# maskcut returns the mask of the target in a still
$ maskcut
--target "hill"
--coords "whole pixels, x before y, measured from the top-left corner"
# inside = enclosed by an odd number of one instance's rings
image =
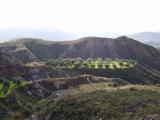
[[[19,65],[23,63],[19,62],[21,61],[17,59],[17,58],[10,54],[0,52],[0,66],[11,65]]]
[[[55,70],[59,70],[63,71],[67,74],[66,76],[73,76],[78,75],[87,74],[104,77],[114,77],[122,79],[127,82],[129,83],[136,84],[153,84],[160,83],[159,78],[160,80],[160,72],[150,68],[145,67],[136,62],[132,60],[128,60],[118,59],[114,60],[110,59],[106,59],[104,60],[99,58],[97,59],[89,59],[85,60],[79,59],[66,59],[50,60],[46,63],[49,68],[54,68]],[[61,72],[61,77],[62,76],[64,76],[64,74],[62,75],[63,72]]]
[[[127,83],[120,79],[114,79],[104,78],[87,75],[80,75],[82,76],[78,76],[66,78],[58,78],[42,80],[38,80],[33,82],[27,82],[19,83],[12,81],[12,82],[4,80],[0,85],[0,116],[2,119],[6,117],[7,118],[12,116],[14,119],[14,115],[15,116],[21,117],[17,115],[19,115],[27,117],[29,117],[33,111],[34,107],[38,107],[39,102],[44,99],[46,101],[45,106],[48,102],[48,97],[51,97],[51,99],[56,99],[58,98],[56,91],[59,90],[65,90],[71,88],[78,87],[76,86],[87,84],[104,82],[108,83],[113,82],[111,81],[117,82],[120,84],[127,84]],[[68,94],[66,91],[66,95],[62,95],[62,97],[67,95]],[[20,113],[21,114],[16,114],[16,113]],[[11,111],[12,113],[12,114],[10,113]],[[55,90],[55,94],[54,92]]]
[[[106,78],[87,75],[82,75],[80,76],[71,77],[65,78],[58,78],[42,80],[31,82],[27,82],[24,84],[20,84],[6,95],[7,96],[0,97],[0,116],[2,120],[10,119],[12,120],[16,119],[39,120],[44,119],[53,120],[60,120],[58,119],[69,120],[67,119],[76,120],[86,119],[88,120],[99,119],[106,120],[104,119],[124,120],[128,120],[133,119],[133,120],[145,118],[150,119],[152,118],[157,119],[160,117],[159,111],[160,105],[159,101],[160,95],[159,91],[160,89],[158,86],[144,85],[131,85],[125,82],[121,79],[113,78]]]
[[[15,75],[19,75],[19,73],[21,73],[25,72],[25,68],[23,67],[23,63],[21,61],[11,54],[0,52],[0,81],[3,77],[3,76],[7,77],[7,78],[11,76],[13,77]]]
[[[66,120],[70,119],[71,120],[99,120],[97,119],[106,120],[134,120],[141,119],[152,120],[156,120],[160,119],[158,109],[160,108],[159,99],[160,94],[155,92],[148,91],[142,90],[133,91],[127,90],[116,91],[108,92],[105,90],[100,90],[102,91],[97,91],[66,97],[55,104],[52,109],[53,109],[49,120],[53,120],[51,119],[57,120],[61,119]]]
[[[58,59],[54,60],[48,60],[50,61],[39,65],[38,63],[34,62],[26,65],[21,66],[17,65],[11,66],[0,66],[0,75],[3,79],[18,80],[22,80],[31,81],[40,80],[48,78],[67,77],[72,77],[80,75],[87,74],[98,76],[105,77],[119,78],[124,80],[126,82],[134,84],[155,84],[160,83],[159,78],[160,80],[160,74],[157,70],[145,67],[132,60],[113,60],[109,59],[105,60],[95,59],[84,60],[80,59],[70,59],[72,60],[66,59]]]
[[[32,39],[26,38],[13,40],[0,45],[0,51],[3,51],[9,53],[18,55],[16,57],[20,59],[21,61],[25,63],[29,61],[36,60],[54,59],[61,58],[75,58],[80,57],[84,59],[91,58],[95,58],[99,57],[104,58],[111,58],[128,59],[132,59],[137,61],[141,64],[160,69],[160,62],[159,64],[160,58],[160,52],[154,48],[150,46],[144,44],[132,39],[125,37],[121,37],[114,39],[107,38],[91,37],[87,37],[76,40],[70,41],[58,41],[60,42],[54,41],[48,41],[37,39]],[[26,54],[17,54],[17,52],[24,53]],[[23,48],[19,50],[19,47],[21,47]],[[24,60],[20,58],[25,58],[25,60]],[[24,52],[20,52],[22,49],[23,51]]]

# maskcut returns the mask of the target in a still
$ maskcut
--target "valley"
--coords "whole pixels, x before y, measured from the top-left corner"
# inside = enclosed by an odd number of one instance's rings
[[[0,0],[0,120],[160,120],[160,18],[159,14],[160,10],[160,0]]]
[[[0,119],[3,120],[159,120],[160,118],[160,54],[159,50],[130,38],[123,36],[113,39],[107,38],[91,37],[79,38],[81,39],[70,41],[62,41],[58,42],[54,41],[48,41],[37,39],[26,38],[13,40],[0,44]]]

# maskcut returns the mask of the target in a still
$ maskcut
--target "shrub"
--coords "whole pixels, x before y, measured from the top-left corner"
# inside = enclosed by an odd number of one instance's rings
[[[133,91],[137,91],[138,89],[134,87],[130,87],[132,88],[129,88],[129,90]]]
[[[117,83],[113,83],[112,86],[114,87],[118,87],[120,85]]]

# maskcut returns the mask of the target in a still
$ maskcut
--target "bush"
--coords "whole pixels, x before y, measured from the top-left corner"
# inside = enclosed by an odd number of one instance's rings
[[[137,91],[138,89],[134,87],[130,87],[132,88],[129,88],[129,90],[133,91]]]
[[[114,87],[118,87],[120,85],[117,83],[113,83],[112,86]]]

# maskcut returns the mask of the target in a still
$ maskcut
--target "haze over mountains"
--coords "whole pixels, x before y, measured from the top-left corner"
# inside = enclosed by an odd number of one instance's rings
[[[68,40],[72,40],[80,38],[80,37],[89,36],[105,37],[114,38],[120,36],[120,34],[114,33],[104,32],[88,33],[84,33],[82,34],[78,33],[74,34],[72,33],[59,30],[47,28],[7,28],[3,29],[0,29],[0,42],[4,42],[9,40],[21,38],[34,38],[48,40],[57,41]]]
[[[50,29],[46,28],[41,28],[37,29],[31,28],[7,28],[5,29],[1,29],[0,32],[0,42],[4,42],[10,40],[20,38],[34,38],[47,40],[56,41],[74,40],[80,38],[80,37],[89,36],[105,37],[110,38],[115,38],[119,36],[121,36],[124,34],[108,33],[109,32],[103,33],[87,33],[83,35],[77,34],[73,34],[68,32],[64,32],[59,30]],[[134,39],[144,43],[155,47],[159,49],[160,47],[160,33],[158,32],[139,32],[141,33],[136,33],[128,35],[125,36],[127,36]]]
[[[158,32],[139,32],[141,33],[137,33],[130,35],[127,36],[130,37],[134,39],[142,42],[155,47],[158,48],[160,48],[160,33]]]
[[[18,38],[37,38],[49,40],[70,40],[78,38],[78,36],[74,34],[67,32],[65,32],[57,30],[46,28],[6,28],[4,29],[0,29],[0,42],[2,42]]]

